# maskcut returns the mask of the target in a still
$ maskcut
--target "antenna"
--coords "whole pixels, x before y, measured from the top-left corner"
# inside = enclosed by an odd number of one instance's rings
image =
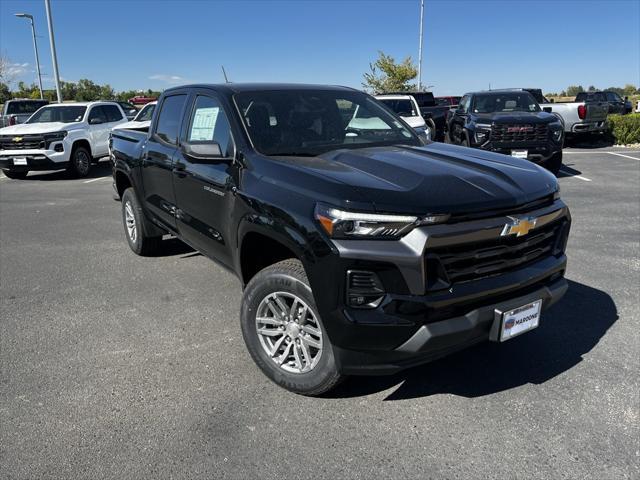
[[[222,70],[225,80],[226,83],[231,83],[228,79],[225,69],[223,65],[221,65]]]

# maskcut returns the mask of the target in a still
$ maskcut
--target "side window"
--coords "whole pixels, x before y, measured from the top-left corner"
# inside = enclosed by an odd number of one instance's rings
[[[101,108],[103,108],[106,114],[108,123],[109,122],[114,122],[119,121],[123,119],[123,117],[119,109],[114,105],[105,105]]]
[[[179,133],[183,109],[187,96],[183,94],[166,97],[162,104],[155,133],[161,140],[176,146]]]
[[[467,95],[465,95],[461,100],[459,104],[459,110],[463,113],[467,113],[469,109],[471,97]]]
[[[607,100],[611,102],[621,102],[621,98],[615,93],[613,92],[609,92],[605,95],[607,95]]]
[[[93,119],[98,119],[102,122],[100,123],[105,123],[107,122],[107,118],[102,106],[94,106],[90,111],[88,119],[88,120],[90,124]]]
[[[219,145],[223,156],[228,157],[233,156],[233,149],[229,121],[223,109],[217,100],[208,96],[197,96],[192,110],[187,138],[189,142],[214,142]]]

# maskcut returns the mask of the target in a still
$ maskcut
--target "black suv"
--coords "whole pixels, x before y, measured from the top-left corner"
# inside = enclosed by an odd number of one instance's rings
[[[162,250],[162,235],[172,234],[238,275],[244,290],[240,318],[245,343],[256,364],[275,382],[290,390],[311,396],[332,389],[345,375],[393,373],[484,340],[504,341],[538,326],[541,311],[556,302],[567,290],[565,248],[570,226],[569,210],[559,197],[556,177],[525,160],[439,143],[426,143],[399,117],[369,95],[344,87],[292,85],[226,84],[179,87],[165,90],[158,102],[149,132],[113,130],[111,142],[115,189],[121,201],[125,238],[135,253],[148,256]]]
[[[558,116],[542,111],[537,101],[529,92],[522,90],[496,90],[468,93],[463,96],[457,109],[450,114],[448,120],[448,142],[491,151],[526,159],[543,166],[557,175],[562,165],[562,150],[564,139],[564,127]]]

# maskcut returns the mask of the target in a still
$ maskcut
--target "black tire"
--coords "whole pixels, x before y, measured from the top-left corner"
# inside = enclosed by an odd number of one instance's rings
[[[469,147],[469,143],[466,137],[463,137],[460,143],[461,146],[465,147]]]
[[[563,152],[559,151],[554,154],[544,165],[548,170],[556,176],[559,174],[562,164]]]
[[[139,205],[137,198],[132,187],[126,189],[122,197],[122,216],[126,239],[132,251],[138,255],[143,256],[152,256],[157,254],[161,248],[162,236],[150,237],[145,234],[143,223],[145,222],[144,213]]]
[[[22,180],[26,178],[28,174],[28,171],[19,171],[3,170],[4,175],[8,178],[11,179]]]
[[[90,153],[84,146],[76,146],[72,151],[68,169],[68,171],[74,178],[84,178],[89,174],[93,161]]]
[[[302,264],[297,259],[289,259],[275,264],[262,270],[251,279],[244,292],[241,310],[241,326],[245,343],[254,361],[266,376],[280,386],[295,393],[310,396],[317,396],[329,391],[339,384],[345,377],[338,371],[332,347],[318,313],[310,286]],[[303,310],[313,316],[313,320],[320,329],[322,346],[321,350],[315,350],[317,356],[321,352],[316,362],[307,372],[293,372],[285,370],[285,367],[293,368],[290,362],[285,365],[277,365],[275,355],[269,355],[258,333],[257,316],[265,300],[276,292],[280,295],[291,295],[302,301],[308,309]],[[290,339],[293,350],[299,347],[299,355],[302,356],[302,347],[300,338],[292,339],[297,333],[290,337],[284,333],[282,338]],[[285,359],[288,349],[285,343],[281,343]],[[289,326],[272,328],[286,329],[289,334]],[[310,352],[309,345],[305,343],[305,349]],[[288,324],[293,324],[290,315]],[[310,357],[305,354],[305,360]],[[307,335],[303,331],[301,335]]]

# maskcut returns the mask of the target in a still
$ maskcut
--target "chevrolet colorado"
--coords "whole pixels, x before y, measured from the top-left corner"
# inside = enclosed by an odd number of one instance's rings
[[[448,117],[448,139],[451,143],[493,151],[527,159],[545,167],[557,176],[562,164],[562,150],[564,139],[564,127],[560,118],[554,114],[543,112],[533,96],[527,91],[510,89],[468,93],[463,96],[458,107]]]
[[[506,341],[539,325],[541,312],[560,299],[567,289],[565,248],[571,221],[568,208],[560,198],[556,177],[529,161],[486,151],[422,141],[406,123],[368,94],[344,87],[254,84],[190,85],[163,91],[148,132],[116,130],[111,133],[114,187],[121,201],[125,238],[135,254],[152,255],[162,247],[162,235],[172,234],[237,275],[244,289],[240,318],[244,341],[255,363],[272,381],[296,393],[315,395],[328,391],[348,374],[387,374],[434,359],[483,340]]]

